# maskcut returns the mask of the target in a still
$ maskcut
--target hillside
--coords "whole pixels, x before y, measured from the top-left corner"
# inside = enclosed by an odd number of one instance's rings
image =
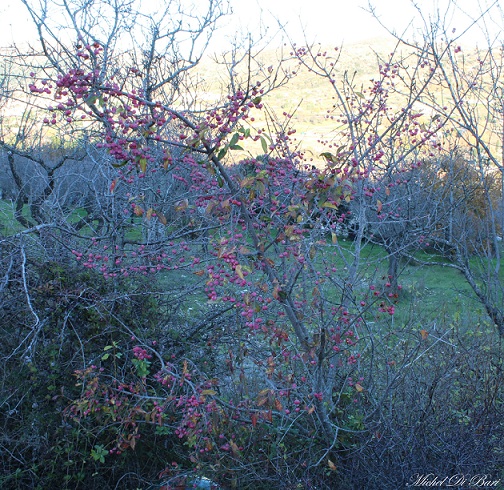
[[[265,113],[255,115],[255,127],[265,127],[265,114],[270,113],[276,121],[285,122],[285,113],[293,115],[290,125],[297,131],[292,142],[299,145],[308,157],[320,162],[321,142],[333,140],[339,129],[336,122],[327,116],[333,105],[334,90],[328,80],[311,72],[305,67],[300,67],[298,61],[291,55],[292,48],[286,45],[280,50],[267,49],[262,51],[250,61],[251,82],[265,78],[266,74],[276,75],[278,81],[287,74],[285,84],[276,88],[264,97]],[[350,80],[356,92],[361,92],[369,87],[371,80],[379,78],[379,64],[390,59],[391,54],[395,53],[393,58],[406,60],[405,65],[415,69],[418,57],[406,46],[398,47],[393,38],[378,38],[339,47],[321,46],[313,46],[313,52],[326,52],[338,59],[334,75],[335,81]],[[226,93],[229,82],[229,69],[231,57],[227,56],[206,58],[197,68],[193,84],[198,87],[198,92],[204,102],[212,103],[219,100],[222,94]],[[483,55],[471,46],[466,46],[456,60],[470,77],[480,69],[479,60]],[[241,85],[246,87],[249,61],[245,56],[242,62],[232,71]],[[471,100],[469,102],[480,112],[477,116],[483,123],[488,114],[484,105],[486,100]],[[445,96],[443,90],[435,81],[429,88],[430,94],[441,101]],[[396,95],[387,102],[393,107],[399,108],[403,99]],[[489,142],[496,130],[487,125],[485,138]],[[427,115],[432,112],[427,106],[419,106],[419,111]],[[480,82],[485,91],[489,88],[487,78],[482,78]],[[252,152],[261,150],[253,148]],[[406,89],[405,98],[409,95]]]

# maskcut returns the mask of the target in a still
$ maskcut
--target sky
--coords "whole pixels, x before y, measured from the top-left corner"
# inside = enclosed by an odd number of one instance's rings
[[[279,23],[283,26],[291,39],[301,44],[305,34],[308,41],[339,45],[387,35],[385,31],[367,10],[369,0],[229,0],[233,14],[223,20],[214,42],[216,48],[226,43],[238,33],[250,32],[255,40],[268,39],[272,42],[281,42],[279,35],[275,36],[279,29]],[[25,9],[20,0],[0,0],[0,46],[5,46],[15,42],[19,44],[33,38],[35,33]],[[401,33],[406,28],[412,19],[416,19],[418,26],[419,17],[413,8],[411,0],[371,0],[375,6],[377,14],[387,26]],[[456,0],[458,7],[452,10],[445,19],[460,32],[468,25],[468,18],[475,16],[480,9],[495,0]],[[416,0],[427,17],[437,11],[445,12],[445,5],[451,0]],[[163,5],[163,0],[147,0],[151,6],[158,2]],[[268,27],[266,31],[260,28],[261,24]],[[502,30],[502,26],[492,27]],[[493,20],[500,16],[493,15]],[[30,0],[36,2],[41,0]],[[201,2],[206,0],[195,0]]]
[[[247,1],[235,0],[232,5],[237,21],[237,25],[241,25],[244,29],[254,33],[261,20],[269,26],[269,34],[278,31],[280,23],[290,36],[296,39],[301,38],[306,34],[308,40],[323,43],[332,42],[338,44],[345,42],[352,42],[381,35],[386,33],[363,7],[367,6],[367,0],[251,0]],[[408,12],[408,0],[402,2],[402,7],[397,9],[398,0],[379,0],[386,11],[390,13],[390,5],[396,4],[396,19],[406,19]]]
[[[380,21],[390,29],[402,34],[409,26],[410,35],[421,30],[424,26],[419,14],[410,0],[232,0],[231,4],[236,15],[237,23],[253,33],[261,18],[270,26],[269,34],[278,30],[278,21],[283,24],[291,37],[302,40],[305,33],[308,40],[325,44],[351,43],[389,35],[386,30],[369,11],[370,1]],[[494,3],[493,15],[489,16],[485,27],[494,32],[498,32],[504,30],[500,13],[500,4],[504,4],[504,0],[416,0],[426,20],[433,19],[439,15],[449,27],[450,34],[455,28],[454,36],[463,32],[480,13]],[[463,38],[468,42],[482,42],[481,31],[473,27]]]

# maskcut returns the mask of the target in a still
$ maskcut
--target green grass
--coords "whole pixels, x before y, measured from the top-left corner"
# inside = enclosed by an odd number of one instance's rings
[[[397,321],[413,320],[419,322],[433,324],[448,324],[458,311],[471,317],[476,311],[480,309],[480,305],[472,290],[465,280],[461,272],[453,268],[437,266],[415,266],[409,265],[404,268],[399,281],[403,288],[400,295],[397,310]]]
[[[0,200],[0,236],[10,236],[20,232],[25,229],[15,218],[15,206],[13,202],[9,201]],[[22,210],[22,214],[25,218],[29,220],[31,216],[30,210],[28,205],[24,205]]]
[[[485,311],[460,271],[454,268],[440,265],[445,259],[434,254],[423,251],[416,254],[416,258],[420,261],[434,264],[429,266],[406,263],[401,264],[399,282],[402,288],[396,304],[396,313],[393,318],[393,323],[398,326],[414,323],[419,326],[448,325],[457,322],[467,324],[476,324],[487,319]],[[387,256],[384,250],[376,245],[368,244],[363,246],[360,258],[358,291],[367,292],[370,284],[381,284],[387,273]],[[336,268],[336,274],[342,277],[348,272],[347,268],[353,261],[354,245],[350,240],[340,239],[337,244],[323,247],[317,255],[316,266],[320,271],[325,267],[324,262]],[[0,201],[0,235],[7,236],[23,231],[23,227],[14,217],[14,205],[7,201]],[[181,271],[159,274],[159,280],[172,285],[180,281],[186,284],[195,282],[190,271],[186,271],[188,278],[181,278]],[[137,218],[125,235],[128,240],[141,240],[141,218]],[[199,308],[206,300],[205,294],[196,294],[187,299],[187,308]],[[86,210],[78,208],[72,211],[68,218],[70,224],[86,217]],[[89,226],[81,230],[82,236],[91,236],[94,232]],[[31,219],[29,206],[24,205],[22,213],[25,218]],[[499,278],[504,284],[504,269],[499,270]],[[336,299],[340,293],[335,286],[333,293]],[[472,265],[476,267],[479,257],[472,259]]]
[[[410,262],[402,261],[399,267],[400,272],[399,279],[401,290],[395,303],[395,314],[392,319],[380,314],[380,320],[390,321],[396,326],[415,325],[419,328],[448,328],[455,323],[469,325],[488,320],[485,310],[460,271],[452,267],[441,265],[447,261],[444,257],[430,253],[418,252],[415,257],[420,261],[433,264],[428,266]],[[360,290],[365,294],[370,284],[382,285],[387,275],[388,262],[386,253],[380,246],[368,244],[361,249]],[[345,274],[347,265],[344,260],[352,261],[353,243],[341,239],[338,243],[338,254],[326,254],[326,260],[330,256],[331,265],[337,269],[336,274]],[[335,289],[333,294],[337,297],[340,292]],[[318,267],[323,267],[321,260]]]

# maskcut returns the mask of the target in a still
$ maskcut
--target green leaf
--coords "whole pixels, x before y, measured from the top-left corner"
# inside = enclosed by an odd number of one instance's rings
[[[156,426],[155,429],[156,434],[159,435],[169,435],[172,433],[172,429],[168,428],[170,427],[162,426]]]
[[[89,105],[94,105],[98,99],[98,96],[96,95],[91,95],[93,96],[89,96],[86,100],[86,103]]]
[[[150,372],[149,369],[150,363],[151,365],[150,361],[143,359],[133,359],[132,362],[136,368],[137,374],[139,377],[143,378],[148,376]]]
[[[262,149],[265,154],[269,151],[267,142],[265,138],[261,136],[260,138]]]
[[[234,145],[230,146],[230,149],[233,150],[238,150],[243,151],[243,148],[239,145]]]
[[[99,461],[100,463],[104,463],[105,461],[105,456],[108,455],[108,452],[103,445],[95,445],[93,449],[91,451],[91,457],[92,457],[94,461]]]
[[[336,161],[335,157],[329,152],[323,152],[325,153],[321,153],[320,156],[325,158],[329,161],[333,163],[337,162]]]
[[[220,150],[217,156],[218,161],[219,160],[223,160],[222,159],[226,154],[228,150],[228,146],[226,145],[225,147]]]
[[[240,136],[239,133],[235,133],[232,137],[229,144],[230,147],[234,146],[238,141]]]

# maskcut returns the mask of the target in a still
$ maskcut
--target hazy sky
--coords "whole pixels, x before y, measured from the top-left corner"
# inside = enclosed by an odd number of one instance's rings
[[[294,37],[302,37],[305,32],[308,39],[324,42],[334,42],[338,44],[344,41],[348,42],[377,36],[385,32],[371,15],[361,7],[367,7],[367,0],[251,0],[247,1],[236,0],[231,3],[237,19],[237,24],[249,29],[254,35],[254,26],[258,26],[261,20],[268,25],[270,34],[278,29],[278,23],[282,24],[290,35]],[[395,4],[395,17],[398,22],[407,20],[409,0],[379,0],[384,11],[390,12],[390,5]],[[403,6],[397,9],[398,4]]]
[[[233,8],[236,14],[237,24],[249,28],[253,33],[261,18],[270,26],[270,33],[277,28],[274,17],[283,23],[291,36],[301,38],[304,30],[309,41],[339,44],[343,42],[350,42],[387,35],[387,32],[370,13],[368,0],[232,0]],[[440,16],[451,32],[454,27],[457,34],[465,30],[478,15],[491,4],[497,4],[488,19],[485,27],[495,32],[504,30],[500,13],[500,3],[504,4],[504,0],[416,0],[416,4],[420,6],[423,16],[428,20]],[[371,0],[377,16],[389,28],[401,33],[411,24],[410,32],[423,29],[423,23],[411,0]],[[481,39],[481,32],[475,27],[466,36],[467,41]],[[229,30],[236,26],[228,25]]]
[[[229,0],[234,12],[232,16],[223,20],[216,42],[222,43],[237,33],[251,32],[255,40],[268,38],[279,30],[278,21],[284,25],[291,38],[302,43],[304,31],[308,40],[337,45],[384,35],[385,32],[366,10],[369,0]],[[0,45],[5,46],[15,41],[21,43],[34,35],[34,30],[20,0],[0,0]],[[411,6],[411,0],[372,0],[378,14],[387,25],[401,32],[414,17],[419,22],[419,16]],[[468,17],[474,17],[481,8],[480,4],[490,4],[493,0],[457,0],[458,7],[450,12],[446,19],[450,25],[457,28],[459,32],[468,25]],[[451,0],[416,0],[427,16],[437,11],[445,12],[445,5]],[[163,0],[147,0],[151,7],[158,2],[163,5]],[[259,25],[265,25],[269,28],[266,32],[260,30]],[[495,20],[500,15],[494,15],[491,19]],[[201,2],[206,0],[195,0]]]

